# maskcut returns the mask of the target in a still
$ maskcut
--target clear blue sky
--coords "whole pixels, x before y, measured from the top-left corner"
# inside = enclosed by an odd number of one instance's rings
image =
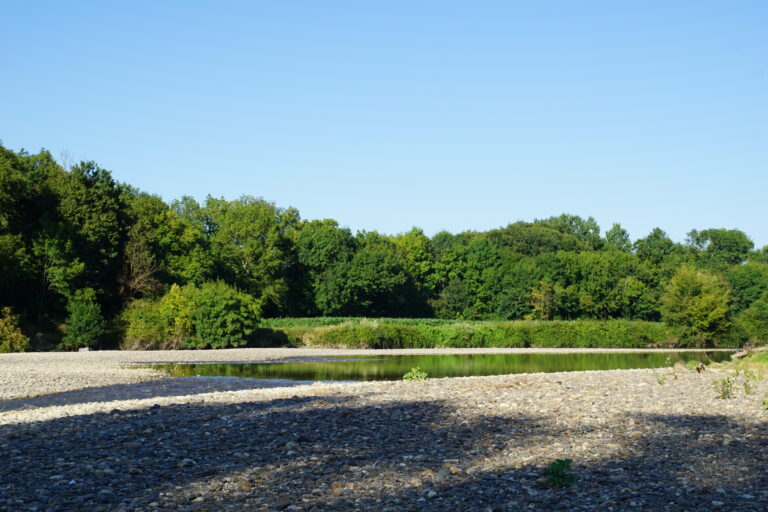
[[[118,179],[171,200],[187,194],[203,200],[207,194],[232,199],[246,193],[301,210],[302,218],[332,218],[349,227],[395,234],[419,225],[427,232],[481,230],[566,212],[596,218],[604,230],[619,221],[636,240],[658,225],[680,242],[691,228],[741,228],[760,246],[768,244],[768,8],[767,1],[450,1],[155,1],[95,2],[14,0],[3,2],[0,36],[0,138],[9,149],[40,150],[96,161]]]

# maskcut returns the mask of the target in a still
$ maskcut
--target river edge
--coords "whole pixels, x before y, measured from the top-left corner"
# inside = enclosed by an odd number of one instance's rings
[[[165,373],[140,366],[150,363],[237,362],[255,362],[278,361],[300,358],[305,359],[340,356],[459,354],[588,353],[698,352],[727,351],[734,349],[630,349],[592,348],[462,348],[398,349],[340,349],[318,348],[241,348],[237,349],[153,351],[103,351],[26,353],[0,354],[0,400],[27,398],[88,388],[130,384],[171,379]],[[263,387],[252,383],[248,387]],[[270,388],[274,384],[264,383]]]

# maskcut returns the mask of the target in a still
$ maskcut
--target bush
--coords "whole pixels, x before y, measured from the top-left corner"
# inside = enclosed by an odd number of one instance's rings
[[[184,346],[190,348],[214,348],[237,347],[246,345],[249,338],[258,326],[261,309],[260,305],[256,299],[229,286],[222,281],[204,283],[193,298],[194,306],[189,315],[195,334],[184,341]]]
[[[193,335],[191,325],[187,326],[187,317],[169,306],[184,304],[177,301],[175,295],[179,294],[179,289],[175,284],[171,291],[158,301],[140,300],[132,302],[123,313],[122,317],[126,325],[125,339],[122,348],[132,350],[164,350],[181,348],[184,337]]]
[[[403,381],[423,381],[428,377],[428,373],[419,367],[415,367],[406,372],[403,376]]]
[[[18,325],[19,319],[17,315],[14,315],[10,307],[2,307],[0,310],[0,353],[17,352],[23,352],[29,349],[29,339],[23,334]]]
[[[76,292],[67,305],[68,313],[65,330],[66,334],[58,346],[58,350],[74,350],[85,347],[91,348],[98,344],[104,332],[105,322],[101,312],[101,308],[96,300],[94,289],[83,289]]]
[[[244,346],[258,327],[260,314],[260,305],[254,298],[231,287],[222,282],[206,282],[199,288],[192,284],[181,287],[175,285],[158,301],[139,300],[132,303],[122,316],[127,326],[123,348],[132,349],[222,348]]]

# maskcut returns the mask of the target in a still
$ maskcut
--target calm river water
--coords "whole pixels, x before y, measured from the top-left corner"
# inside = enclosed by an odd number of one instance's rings
[[[703,352],[671,352],[655,351],[640,353],[584,353],[478,354],[400,355],[386,355],[368,358],[354,357],[329,357],[262,363],[203,363],[152,365],[175,376],[234,377],[261,379],[278,379],[302,381],[354,381],[399,380],[412,368],[418,367],[427,372],[430,378],[499,375],[504,374],[667,367],[679,361],[685,362],[690,361],[717,362],[729,359],[731,351]]]

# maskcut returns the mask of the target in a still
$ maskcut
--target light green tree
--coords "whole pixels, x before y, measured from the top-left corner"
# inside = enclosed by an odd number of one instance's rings
[[[721,335],[730,328],[729,307],[731,297],[729,285],[724,279],[717,275],[684,263],[677,271],[669,282],[661,299],[662,319],[671,325],[681,327],[684,340],[697,345],[712,342],[717,335]]]
[[[13,314],[12,308],[7,307],[0,307],[0,353],[7,352],[23,352],[29,348],[29,340],[22,332],[19,327],[19,317]]]

